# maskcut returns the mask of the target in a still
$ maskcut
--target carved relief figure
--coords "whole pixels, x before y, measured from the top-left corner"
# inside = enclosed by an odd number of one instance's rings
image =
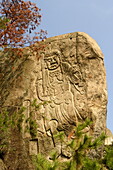
[[[44,59],[47,65],[48,70],[53,70],[57,69],[60,65],[60,60],[58,54],[59,56],[59,52],[58,51],[54,51],[51,56],[50,54],[46,55]]]
[[[47,119],[45,122],[45,131],[47,131],[56,125],[56,129],[62,130],[65,129],[66,131],[67,126],[76,125],[78,118],[82,119],[78,111],[77,110],[76,105],[74,99],[74,94],[72,90],[72,86],[80,93],[81,89],[78,89],[82,87],[83,87],[82,82],[82,76],[79,68],[77,62],[75,52],[73,55],[71,50],[70,54],[63,56],[60,51],[59,51],[55,49],[50,51],[49,52],[49,53],[44,55],[44,57],[42,61],[41,60],[41,65],[42,75],[38,76],[37,83],[37,95],[40,101],[51,101],[51,103],[47,104],[49,105],[42,109],[44,110],[46,117],[47,115]],[[57,121],[54,124],[53,126],[52,123],[53,122]]]

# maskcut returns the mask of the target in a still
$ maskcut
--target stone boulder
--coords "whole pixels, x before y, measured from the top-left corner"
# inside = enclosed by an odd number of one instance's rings
[[[100,135],[106,128],[107,93],[106,84],[106,74],[104,66],[104,57],[100,49],[95,40],[85,33],[79,32],[74,33],[66,34],[46,39],[46,40],[40,43],[44,45],[44,49],[39,52],[38,56],[32,54],[27,57],[19,59],[18,58],[12,62],[7,65],[7,58],[4,63],[1,58],[2,65],[1,86],[0,88],[1,92],[1,107],[12,107],[18,108],[23,105],[27,108],[24,114],[25,114],[26,119],[30,117],[32,108],[31,104],[35,99],[40,106],[38,110],[36,109],[33,115],[32,115],[38,126],[37,129],[37,135],[33,139],[29,134],[25,132],[25,123],[23,123],[22,137],[24,141],[26,138],[29,144],[25,146],[23,143],[23,147],[29,146],[29,155],[40,153],[44,153],[47,157],[52,149],[57,148],[59,155],[63,156],[68,157],[68,150],[66,153],[66,149],[55,137],[54,139],[54,134],[56,134],[60,131],[64,131],[65,135],[68,137],[69,135],[79,122],[83,122],[87,118],[91,119],[93,123],[92,127],[88,131],[95,136]],[[25,48],[27,54],[30,48]]]

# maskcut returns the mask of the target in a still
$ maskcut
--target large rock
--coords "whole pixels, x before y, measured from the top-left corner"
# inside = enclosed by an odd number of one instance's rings
[[[47,156],[52,149],[57,148],[58,152],[63,155],[68,156],[64,145],[64,152],[60,142],[54,138],[54,134],[57,134],[58,131],[64,131],[67,137],[71,132],[78,122],[83,122],[87,117],[93,121],[93,126],[89,130],[93,135],[97,136],[106,129],[106,114],[107,100],[106,79],[106,75],[104,65],[104,58],[102,53],[100,49],[95,40],[85,33],[77,32],[76,33],[72,33],[49,38],[41,43],[46,47],[41,51],[39,52],[39,56],[31,55],[26,58],[18,59],[14,60],[14,62],[10,64],[11,68],[7,66],[2,68],[4,71],[4,78],[1,79],[1,106],[11,106],[15,107],[23,105],[27,107],[26,113],[26,119],[30,117],[31,100],[37,99],[37,103],[42,103],[47,102],[47,104],[40,105],[40,109],[35,112],[34,118],[36,121],[38,126],[37,131],[37,135],[34,140],[27,134],[23,131],[23,138],[29,139],[29,146],[30,154],[36,154],[39,152],[46,154]],[[3,66],[6,64],[4,62]]]

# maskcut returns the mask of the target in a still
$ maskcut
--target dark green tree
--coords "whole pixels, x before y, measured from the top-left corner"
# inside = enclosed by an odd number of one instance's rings
[[[94,169],[95,170],[104,170],[104,168],[112,169],[113,164],[113,160],[112,153],[113,155],[113,150],[109,151],[108,149],[105,150],[105,154],[104,158],[99,158],[101,159],[95,158],[91,158],[89,153],[92,151],[97,151],[98,149],[98,147],[103,146],[106,136],[103,132],[99,137],[98,136],[95,140],[94,137],[87,135],[84,129],[89,126],[90,126],[92,122],[91,121],[87,119],[84,123],[80,123],[74,130],[74,132],[71,140],[71,137],[70,140],[67,144],[67,146],[70,150],[71,154],[71,158],[65,162],[63,162],[59,159],[59,155],[57,155],[57,150],[53,155],[53,159],[50,155],[51,159],[51,162],[49,162],[42,154],[42,158],[41,155],[39,155],[34,159],[35,161],[36,168],[37,170],[41,170],[44,169],[44,166],[42,166],[42,160],[47,164],[48,164],[46,169],[49,170],[90,170]],[[57,137],[62,143],[62,145],[65,141],[65,136],[63,132],[59,132],[56,136],[55,134],[54,137]],[[39,167],[40,165],[40,169]],[[55,165],[57,166],[54,166]]]

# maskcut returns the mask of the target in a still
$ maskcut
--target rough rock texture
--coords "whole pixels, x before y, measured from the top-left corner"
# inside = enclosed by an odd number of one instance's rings
[[[2,160],[1,158],[0,161],[0,170],[6,170],[7,169],[6,166],[5,166],[3,161]]]
[[[85,33],[78,32],[57,36],[58,37],[49,38],[43,42],[42,42],[45,46],[44,50],[40,51],[39,55],[40,57],[38,61],[38,57],[34,55],[20,59],[9,61],[2,63],[1,85],[0,89],[1,91],[1,106],[4,107],[8,106],[19,107],[22,105],[27,107],[25,114],[26,118],[30,118],[31,101],[37,98],[37,103],[42,103],[47,102],[47,104],[41,105],[39,110],[37,110],[33,116],[36,121],[38,126],[37,131],[37,136],[33,140],[29,134],[25,133],[24,129],[25,125],[23,125],[23,131],[22,138],[28,140],[29,144],[29,151],[31,155],[39,152],[43,153],[47,156],[52,149],[56,147],[61,156],[68,157],[69,153],[66,150],[65,146],[61,146],[61,143],[53,136],[59,131],[64,131],[67,137],[71,133],[72,129],[76,126],[78,121],[83,122],[87,117],[94,121],[92,128],[88,130],[96,136],[97,136],[103,131],[105,131],[106,125],[106,112],[107,102],[106,79],[106,75],[104,66],[103,55],[99,47],[95,41],[90,36]],[[28,145],[20,144],[25,149]],[[19,158],[14,158],[15,160]]]
[[[105,145],[112,145],[113,143],[113,135],[111,131],[107,128],[106,127],[106,132],[107,138],[105,140]]]

